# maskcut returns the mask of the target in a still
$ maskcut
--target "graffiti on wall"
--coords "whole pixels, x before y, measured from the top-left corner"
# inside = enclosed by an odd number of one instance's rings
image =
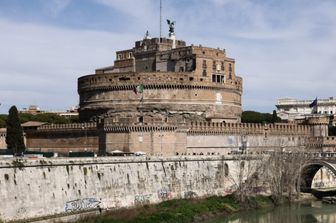
[[[170,199],[172,196],[171,192],[169,192],[171,191],[165,188],[161,188],[163,189],[158,190],[158,195],[159,199],[164,200]]]
[[[151,194],[147,194],[145,195],[136,195],[134,199],[134,204],[137,205],[145,205],[150,203],[150,200]]]
[[[184,192],[184,199],[189,199],[196,198],[197,197],[197,193],[196,193],[193,191],[186,191],[188,192]]]
[[[98,208],[101,202],[95,198],[83,198],[85,199],[80,199],[69,201],[65,203],[65,211],[67,212],[71,212],[83,210],[87,209]]]

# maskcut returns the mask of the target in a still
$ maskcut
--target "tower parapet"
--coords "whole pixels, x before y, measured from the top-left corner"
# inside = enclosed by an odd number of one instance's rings
[[[310,117],[308,117],[307,123],[312,126],[313,126],[313,136],[316,137],[327,137],[328,135],[328,131],[329,117],[324,115],[313,115]]]

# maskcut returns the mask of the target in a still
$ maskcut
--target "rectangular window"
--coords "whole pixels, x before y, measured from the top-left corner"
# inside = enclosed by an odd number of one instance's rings
[[[221,75],[221,83],[225,83],[225,76],[223,75]]]
[[[216,75],[212,75],[212,82],[216,82]]]
[[[217,79],[217,81],[215,82],[220,83],[221,82],[220,75],[216,75]]]
[[[207,60],[203,60],[203,65],[202,63],[203,68],[207,68],[206,61]]]
[[[203,76],[207,76],[207,74],[206,70],[203,70],[202,76],[203,74]]]

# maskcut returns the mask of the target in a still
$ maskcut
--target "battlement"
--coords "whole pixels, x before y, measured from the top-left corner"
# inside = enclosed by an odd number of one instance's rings
[[[211,134],[224,134],[222,133],[234,134],[251,135],[264,134],[266,131],[270,135],[311,135],[311,126],[306,125],[284,124],[277,123],[273,124],[239,123],[199,123],[195,123],[191,123],[190,126],[189,133],[194,134],[200,133]]]
[[[262,135],[266,133],[269,135],[293,135],[311,136],[311,126],[307,125],[284,124],[280,123],[271,124],[249,123],[228,123],[194,122],[186,122],[188,123],[171,124],[165,123],[160,126],[156,126],[149,123],[137,124],[130,125],[119,123],[104,123],[104,131],[118,131],[122,132],[145,131],[145,132],[152,131],[174,131],[183,129],[189,133],[187,134],[204,134],[208,135],[227,134],[252,135]]]
[[[85,130],[96,130],[97,126],[98,125],[94,122],[88,122],[86,123],[80,123],[62,124],[55,124],[43,125],[37,128],[38,131],[61,131],[78,130],[82,131]]]
[[[220,83],[212,82],[208,80],[203,77],[195,77],[193,72],[163,72],[141,73],[136,73],[128,72],[130,73],[125,73],[97,75],[90,75],[84,76],[78,79],[78,92],[80,93],[89,90],[133,90],[137,85],[143,84],[147,88],[193,88],[234,89],[241,91],[242,87],[242,78],[236,76],[235,80],[228,80],[224,83]]]

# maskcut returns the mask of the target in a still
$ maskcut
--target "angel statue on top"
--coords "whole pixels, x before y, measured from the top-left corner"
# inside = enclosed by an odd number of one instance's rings
[[[174,34],[175,25],[176,21],[172,21],[168,19],[167,18],[167,22],[169,26],[169,36],[172,36],[170,35]]]

